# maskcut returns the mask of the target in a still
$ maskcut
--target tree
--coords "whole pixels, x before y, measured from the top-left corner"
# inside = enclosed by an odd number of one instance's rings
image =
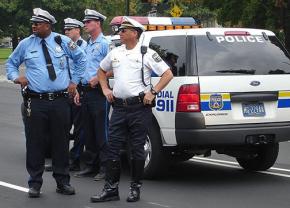
[[[29,10],[31,11],[32,9],[32,3],[31,1],[11,0],[10,1],[6,0],[7,1],[1,1],[0,4],[0,26],[1,32],[2,30],[1,36],[8,36],[12,37],[13,50],[16,46],[19,38],[23,38],[24,37],[29,33],[30,29],[31,28],[26,26],[29,25],[29,20],[31,16]]]
[[[13,49],[17,46],[19,40],[27,36],[31,33],[30,20],[34,8],[40,7],[41,8],[49,11],[56,18],[57,22],[54,26],[55,31],[62,33],[63,29],[63,19],[69,17],[78,19],[82,20],[84,16],[84,11],[86,8],[93,9],[99,11],[108,17],[104,25],[104,31],[109,34],[111,30],[109,24],[111,20],[114,16],[123,15],[125,14],[125,0],[113,0],[109,1],[101,0],[0,0],[0,37],[4,37],[7,36],[12,37],[12,41]],[[136,14],[136,6],[137,0],[131,0],[130,7],[131,11]]]

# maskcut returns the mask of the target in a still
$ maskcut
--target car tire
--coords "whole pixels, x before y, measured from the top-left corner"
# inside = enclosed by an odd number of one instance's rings
[[[160,177],[168,167],[168,160],[169,160],[167,152],[163,149],[161,136],[160,129],[156,121],[154,121],[150,127],[149,130],[145,146],[144,147],[146,155],[146,157],[144,169],[144,175],[143,175],[145,179],[152,179]]]
[[[257,149],[256,156],[254,157],[249,159],[241,158],[236,158],[236,159],[240,166],[246,170],[253,171],[264,171],[268,169],[273,166],[277,158],[279,150],[279,146],[278,142],[273,144],[262,145]]]

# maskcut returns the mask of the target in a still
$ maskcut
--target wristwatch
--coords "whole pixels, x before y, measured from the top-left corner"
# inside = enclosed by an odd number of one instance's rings
[[[152,87],[150,91],[154,96],[155,94],[155,96],[159,93],[157,92],[156,92]]]

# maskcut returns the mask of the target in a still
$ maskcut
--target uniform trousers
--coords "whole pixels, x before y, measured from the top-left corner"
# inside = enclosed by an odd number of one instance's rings
[[[60,97],[53,100],[48,100],[36,98],[31,98],[31,103],[30,105],[31,113],[26,115],[24,125],[25,125],[26,145],[27,150],[26,157],[26,167],[30,177],[28,183],[29,187],[40,188],[43,182],[42,175],[43,175],[45,159],[45,151],[47,142],[47,138],[51,144],[52,166],[53,176],[58,184],[69,184],[70,179],[69,172],[69,133],[70,115],[69,100],[65,97]],[[27,105],[27,101],[23,103]],[[26,106],[24,107],[28,108],[30,107]]]
[[[72,126],[74,127],[73,132],[73,137],[74,143],[73,141],[73,146],[70,151],[70,159],[73,161],[71,162],[75,162],[79,161],[84,148],[84,140],[83,123],[81,111],[81,106],[78,106],[73,103],[71,103],[71,128]]]
[[[98,168],[96,166],[104,166],[107,159],[108,123],[108,115],[110,106],[105,97],[99,88],[95,88],[87,91],[82,91],[83,97],[81,102],[82,104],[83,126],[84,131],[85,145],[85,149],[86,157],[85,162],[88,167]]]
[[[148,128],[152,118],[152,111],[151,107],[145,107],[142,102],[138,104],[123,106],[114,105],[109,127],[109,135],[108,156],[108,160],[120,160],[120,151],[128,138],[128,141],[127,141],[131,151],[131,159],[136,160],[145,160],[145,156],[144,147],[148,132]]]

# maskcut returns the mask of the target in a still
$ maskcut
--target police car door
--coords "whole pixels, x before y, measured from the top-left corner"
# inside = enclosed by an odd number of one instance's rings
[[[238,124],[251,123],[261,123],[282,122],[290,120],[290,64],[289,55],[271,31],[267,31],[250,29],[204,29],[198,34],[191,30],[191,34],[195,36],[196,41],[194,46],[197,52],[196,58],[200,87],[201,110],[205,118],[206,125]]]
[[[174,75],[173,79],[156,97],[156,106],[153,110],[153,113],[157,121],[164,139],[163,142],[164,145],[177,145],[175,131],[176,102],[179,88],[181,84],[187,84],[188,82],[192,82],[192,78],[185,78],[185,70],[187,66],[186,55],[186,44],[187,40],[186,35],[186,30],[173,30],[169,31],[158,31],[146,32],[142,38],[141,36],[142,44],[143,45],[147,46],[156,51],[163,60],[168,64],[172,71]],[[153,71],[152,76],[152,82],[154,86],[161,78],[156,76]],[[196,77],[195,81],[197,84],[198,80]]]

